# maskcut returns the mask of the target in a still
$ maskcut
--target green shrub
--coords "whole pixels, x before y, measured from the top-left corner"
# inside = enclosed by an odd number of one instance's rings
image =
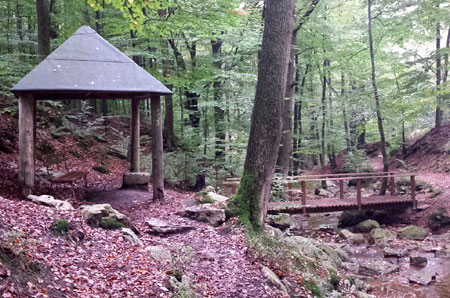
[[[214,204],[215,202],[214,200],[206,196],[196,200],[196,204],[198,205],[203,204]]]
[[[69,232],[70,226],[68,220],[64,219],[60,219],[55,221],[51,224],[51,228],[50,228],[53,234],[57,236],[61,236],[66,234]]]
[[[304,287],[309,290],[314,297],[322,298],[323,296],[323,295],[320,289],[315,281],[310,279],[311,280],[305,280],[304,283]]]
[[[92,169],[100,173],[105,174],[109,174],[109,170],[106,168],[102,166],[93,166]]]
[[[111,230],[119,229],[126,226],[124,224],[115,220],[109,219],[102,219],[102,221],[100,223],[100,227],[104,229]]]
[[[334,290],[338,290],[339,288],[340,280],[339,276],[338,276],[336,271],[332,270],[330,270],[329,278],[329,282],[330,284]]]

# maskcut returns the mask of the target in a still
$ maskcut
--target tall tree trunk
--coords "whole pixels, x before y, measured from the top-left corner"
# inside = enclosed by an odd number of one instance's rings
[[[164,96],[165,107],[164,122],[163,134],[164,146],[168,151],[172,151],[176,149],[176,140],[174,130],[174,126],[173,103],[173,98],[172,93]],[[163,61],[163,78],[170,78],[170,64],[168,59],[164,58]],[[165,40],[165,44],[164,55],[168,57],[169,55],[169,44],[168,40]],[[173,90],[173,86],[174,85],[170,84],[165,85],[171,90]]]
[[[371,5],[371,0],[368,0],[368,23],[369,45],[370,49],[371,69],[372,86],[373,88],[374,96],[376,107],[377,122],[380,136],[381,151],[383,159],[383,171],[388,172],[389,168],[389,164],[388,157],[386,149],[386,144],[381,111],[380,102],[377,88],[376,77],[375,62],[373,45],[372,28]],[[385,195],[387,187],[387,178],[383,178],[380,193],[381,195]]]
[[[265,0],[265,12],[263,38],[258,69],[258,78],[255,97],[255,101],[251,121],[251,126],[243,174],[237,194],[233,199],[234,209],[239,216],[241,221],[254,230],[260,232],[263,225],[267,209],[267,203],[269,198],[281,135],[281,121],[282,103],[285,92],[288,65],[289,61],[291,36],[294,22],[295,0]]]
[[[438,20],[436,27],[436,80],[437,102],[436,108],[435,123],[435,127],[440,127],[442,123],[442,118],[443,114],[442,107],[442,97],[440,93],[441,87],[440,88],[441,82],[441,63],[440,42],[440,23]]]
[[[347,150],[350,151],[351,149],[351,141],[349,133],[349,126],[348,122],[346,106],[345,97],[345,76],[343,72],[341,72],[341,94],[343,119],[346,144]]]
[[[277,164],[279,172],[283,175],[288,175],[289,170],[290,166],[291,146],[292,132],[292,104],[293,88],[294,84],[292,83],[294,72],[294,57],[297,38],[297,31],[292,30],[291,39],[289,59],[287,74],[286,85],[284,99],[282,103],[282,132],[280,146],[278,153],[278,157]]]
[[[151,95],[151,111],[152,133],[152,178],[153,196],[153,200],[164,200],[164,172],[163,149],[162,122],[160,95]]]
[[[294,154],[293,155],[293,169],[294,175],[298,175],[299,161],[300,155],[299,157],[298,151],[301,145],[302,135],[302,101],[305,83],[310,66],[308,63],[306,66],[305,72],[302,79],[300,90],[298,85],[300,68],[299,70],[298,53],[295,57],[296,65],[296,77],[295,81],[296,81],[295,93],[301,95],[296,101],[294,105],[294,129],[293,150]]]
[[[213,86],[214,100],[215,104],[214,107],[215,141],[215,157],[220,160],[225,157],[225,131],[226,133],[225,124],[225,112],[222,106],[222,89],[223,83],[219,74],[214,80]],[[220,74],[222,67],[222,62],[220,57],[223,41],[222,39],[218,38],[215,40],[211,40],[211,44],[214,61],[214,65]]]
[[[326,73],[326,69],[328,66],[328,62],[326,58],[323,62],[322,91],[322,115],[321,136],[321,152],[320,161],[323,175],[325,172],[325,153],[326,143],[325,139],[326,121],[327,117],[326,116],[326,92],[327,84]],[[322,181],[322,187],[326,189],[326,181]]]

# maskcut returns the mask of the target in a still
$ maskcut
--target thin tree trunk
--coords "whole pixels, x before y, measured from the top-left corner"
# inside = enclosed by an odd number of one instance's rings
[[[368,24],[369,42],[370,50],[371,66],[372,70],[371,71],[372,85],[373,89],[376,108],[377,121],[380,137],[381,152],[383,159],[383,171],[388,172],[389,168],[388,157],[386,149],[386,144],[381,111],[380,102],[377,88],[375,62],[373,45],[372,28],[371,5],[371,0],[368,0]],[[383,178],[380,193],[381,195],[385,195],[387,187],[387,178]]]
[[[163,149],[162,122],[161,109],[161,103],[159,95],[152,95],[151,100],[152,143],[152,178],[153,196],[153,200],[164,200],[164,172]]]
[[[213,86],[214,100],[215,104],[214,107],[215,141],[215,157],[221,161],[225,156],[225,138],[226,134],[225,123],[225,112],[221,104],[223,92],[222,90],[223,84],[219,76],[217,76],[214,81]],[[223,40],[219,38],[215,40],[211,40],[212,53],[213,55],[215,68],[220,72],[222,68],[222,62],[220,58]]]
[[[342,109],[343,117],[344,129],[346,141],[347,150],[350,151],[351,149],[351,141],[349,133],[349,126],[347,116],[346,106],[345,97],[345,76],[343,72],[341,72],[341,91]]]
[[[243,173],[237,195],[233,199],[234,209],[242,221],[250,228],[258,232],[262,229],[267,209],[267,204],[270,193],[281,135],[281,121],[282,103],[285,92],[287,73],[290,51],[289,49],[294,21],[294,15],[296,0],[281,1],[277,0],[265,0],[264,30],[258,70],[258,78],[251,123],[251,127]]]
[[[298,85],[299,75],[300,69],[299,71],[298,55],[296,55],[296,84],[295,93],[298,94],[300,93],[300,97],[297,100],[294,105],[294,131],[293,150],[294,154],[293,155],[293,169],[294,175],[298,175],[299,161],[300,155],[299,157],[298,151],[301,145],[302,137],[302,101],[305,83],[310,66],[308,63],[306,66],[305,72],[302,79],[300,91]]]
[[[442,107],[442,97],[440,93],[441,87],[440,89],[441,81],[441,63],[440,42],[440,23],[439,20],[436,26],[436,81],[437,101],[436,110],[435,123],[435,127],[440,127],[442,124],[442,118],[443,114]]]
[[[327,84],[326,73],[326,69],[328,65],[327,59],[326,58],[323,62],[322,91],[322,115],[321,136],[321,152],[320,161],[323,175],[325,172],[325,152],[326,144],[325,140],[326,118],[327,120],[326,113],[326,92]],[[326,181],[322,181],[322,187],[326,189]]]

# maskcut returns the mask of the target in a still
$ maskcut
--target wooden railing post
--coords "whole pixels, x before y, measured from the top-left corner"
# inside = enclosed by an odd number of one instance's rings
[[[340,195],[340,199],[343,200],[344,198],[344,186],[343,182],[345,181],[341,180],[339,182]]]
[[[417,207],[417,205],[415,193],[415,187],[416,185],[415,180],[415,176],[413,175],[411,175],[411,184],[410,182],[411,186],[411,199],[413,203],[413,209],[415,210]]]
[[[391,175],[390,180],[390,195],[393,196],[395,195],[395,182],[394,175]]]
[[[235,195],[236,193],[237,184],[233,182],[231,182],[232,188],[232,195]]]
[[[302,207],[303,215],[306,215],[306,183],[305,181],[301,181],[302,197],[302,201],[303,209]]]
[[[358,210],[360,211],[362,210],[361,193],[361,180],[359,179],[357,179],[357,200]]]

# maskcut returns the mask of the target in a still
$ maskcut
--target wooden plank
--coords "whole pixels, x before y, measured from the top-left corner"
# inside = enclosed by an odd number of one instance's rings
[[[35,132],[36,118],[35,99],[30,95],[24,95],[19,97],[19,155],[18,178],[22,196],[26,197],[31,194],[34,186],[35,172]]]
[[[133,98],[131,101],[131,172],[139,172],[140,159],[139,155],[140,139],[140,126],[139,103],[139,99]]]
[[[361,194],[361,181],[359,178],[357,181],[357,200],[358,210],[361,210],[362,209]]]
[[[391,176],[390,179],[390,195],[394,196],[395,194],[395,180],[394,176]]]
[[[391,175],[384,175],[386,176],[380,175],[376,175],[378,176],[358,176],[335,178],[327,178],[319,179],[321,178],[315,179],[300,179],[300,181],[307,181],[314,182],[327,180],[326,181],[342,181],[358,179],[380,178],[390,178],[393,176]],[[397,174],[392,177],[404,177],[411,176],[411,174]]]
[[[342,200],[344,199],[344,187],[342,179],[341,181],[339,181],[340,197],[341,201]]]
[[[417,209],[417,205],[415,191],[415,187],[416,185],[415,180],[415,176],[413,175],[412,174],[410,178],[411,184],[410,182],[411,188],[411,200],[413,203],[413,208],[416,209]]]

